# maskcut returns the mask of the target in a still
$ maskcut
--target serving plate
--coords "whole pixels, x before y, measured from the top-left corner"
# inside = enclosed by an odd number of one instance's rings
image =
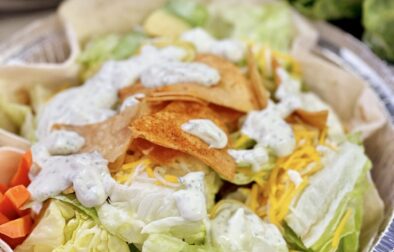
[[[355,38],[324,22],[312,23],[318,33],[318,40],[312,52],[350,72],[354,73],[366,81],[379,98],[387,121],[381,129],[365,140],[368,155],[379,169],[373,169],[372,175],[379,192],[385,204],[385,220],[382,226],[380,235],[376,240],[371,251],[383,252],[394,251],[394,217],[393,213],[394,203],[394,158],[392,154],[394,150],[394,135],[392,134],[394,121],[394,75],[389,67],[372,53],[368,48]],[[22,76],[16,76],[13,82],[8,84],[13,86],[9,91],[27,85],[33,81],[39,81],[44,84],[59,81],[75,82],[77,78],[78,66],[76,62],[76,57],[79,51],[79,45],[72,30],[61,22],[57,16],[52,17],[33,23],[0,45],[0,74],[11,74],[23,70],[28,71],[29,78]],[[9,144],[0,137],[0,146]],[[50,77],[44,74],[51,69]],[[9,134],[7,139],[13,139]]]

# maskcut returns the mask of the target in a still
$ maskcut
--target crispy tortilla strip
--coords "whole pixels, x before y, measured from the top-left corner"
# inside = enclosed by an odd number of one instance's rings
[[[79,126],[73,125],[56,125],[55,128],[60,129],[68,130],[76,132],[85,138],[85,144],[80,151],[80,153],[95,151],[99,151],[105,159],[112,163],[119,160],[126,152],[131,141],[132,134],[129,128],[131,121],[137,116],[139,109],[137,105],[132,107],[129,107],[119,114],[99,123]]]
[[[132,141],[132,148],[137,150],[147,156],[155,163],[163,165],[173,161],[173,159],[182,155],[186,155],[184,153],[176,150],[164,147],[153,143],[141,138],[138,138]]]
[[[157,102],[174,101],[183,101],[194,102],[204,104],[206,104],[206,102],[198,98],[192,96],[180,95],[165,95],[161,96],[148,96],[144,99],[148,102]]]
[[[258,67],[256,63],[255,58],[250,48],[249,48],[247,52],[247,57],[248,73],[250,81],[250,87],[255,99],[256,107],[260,110],[266,107],[267,105],[269,94],[265,88],[263,84],[263,81],[258,69]]]
[[[235,173],[236,165],[233,159],[228,154],[226,149],[219,149],[209,148],[208,144],[196,137],[181,130],[181,125],[191,119],[196,118],[208,118],[216,123],[220,120],[215,117],[215,113],[206,106],[198,104],[179,102],[173,102],[160,112],[151,115],[147,115],[136,119],[132,124],[131,128],[135,139],[141,138],[158,145],[175,150],[186,153],[199,159],[211,167],[226,179],[232,179]],[[223,127],[222,123],[217,126]]]
[[[328,111],[326,110],[318,111],[314,112],[310,112],[305,110],[299,109],[297,109],[294,113],[304,122],[321,130],[325,128],[327,125]]]
[[[230,132],[236,131],[239,127],[239,121],[240,117],[244,115],[244,113],[228,108],[221,106],[213,104],[209,104],[209,108],[215,112],[219,118],[221,122],[225,124],[225,125],[229,131]]]

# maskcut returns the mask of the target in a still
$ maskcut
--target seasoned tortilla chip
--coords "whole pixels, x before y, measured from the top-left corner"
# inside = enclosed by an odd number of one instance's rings
[[[175,158],[179,156],[184,155],[185,154],[181,152],[176,150],[164,147],[153,143],[141,138],[138,138],[132,141],[132,148],[133,150],[137,150],[147,156],[153,161],[159,164],[166,164],[170,162]]]
[[[211,148],[204,142],[200,139],[192,135],[185,132],[181,129],[181,125],[191,119],[196,118],[206,118],[212,120],[220,127],[224,127],[218,118],[216,118],[215,113],[206,106],[194,103],[178,102],[173,102],[160,112],[138,118],[132,123],[131,129],[135,139],[141,138],[158,145],[168,148],[186,153],[199,159],[212,168],[225,178],[232,179],[235,173],[236,165],[231,156],[229,156],[226,149],[217,149]]]
[[[137,116],[139,109],[137,105],[132,107],[129,107],[119,114],[99,123],[78,126],[76,125],[56,125],[55,128],[60,129],[68,130],[76,132],[85,138],[85,144],[80,151],[80,153],[95,151],[99,151],[105,159],[112,163],[116,161],[121,162],[117,159],[122,158],[126,152],[130,143],[132,135],[129,126],[131,122]]]
[[[300,109],[297,109],[295,112],[296,115],[304,122],[310,125],[322,130],[323,129],[327,126],[328,111],[326,110],[319,111],[313,112],[308,111]]]
[[[145,98],[147,102],[157,102],[174,101],[186,101],[200,103],[204,104],[206,102],[198,98],[192,96],[184,95],[164,95],[158,96],[150,95],[152,96],[148,96]]]
[[[203,85],[192,83],[180,83],[152,89],[145,88],[139,83],[123,89],[119,92],[121,99],[124,99],[129,96],[136,93],[143,93],[148,96],[159,97],[165,96],[173,98],[173,100],[185,100],[185,97],[192,97],[206,101],[211,103],[243,112],[248,112],[256,108],[253,95],[251,91],[249,82],[236,65],[222,58],[213,55],[203,54],[196,56],[196,61],[202,63],[206,64],[218,70],[221,77],[221,79],[218,84],[208,87]]]
[[[222,123],[226,126],[229,132],[233,132],[239,128],[239,120],[241,116],[245,115],[244,113],[228,108],[221,106],[213,104],[209,104],[209,108],[215,112],[219,118]]]
[[[260,110],[266,107],[269,97],[269,95],[263,84],[263,81],[258,69],[254,56],[250,48],[249,49],[247,53],[247,57],[248,73],[250,81],[250,87],[255,99],[256,107]]]
[[[171,91],[179,95],[181,94],[193,96],[209,102],[215,104],[234,109],[238,111],[247,112],[255,109],[253,101],[253,97],[250,90],[248,81],[239,69],[239,68],[230,62],[222,58],[213,55],[203,54],[197,56],[196,61],[205,64],[214,68],[218,71],[221,77],[220,82],[216,85],[209,87],[197,84],[187,83],[182,83],[156,88],[155,93],[166,92]]]

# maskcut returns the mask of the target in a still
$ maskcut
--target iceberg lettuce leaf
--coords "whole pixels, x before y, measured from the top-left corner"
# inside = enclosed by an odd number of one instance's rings
[[[148,238],[143,245],[142,251],[147,252],[165,251],[178,252],[219,252],[219,250],[213,247],[206,245],[191,245],[185,242],[178,238],[169,235],[163,234],[151,234]]]
[[[215,206],[211,215],[213,216],[211,223],[211,237],[213,245],[223,251],[262,251],[283,252],[288,251],[287,245],[278,228],[274,225],[264,221],[244,205],[236,201],[230,200],[223,200]]]
[[[228,35],[232,37],[248,41],[248,40],[252,40],[274,49],[287,51],[290,48],[291,42],[294,36],[294,28],[292,24],[291,11],[289,6],[283,2],[275,2],[257,6],[244,4],[233,5],[225,3],[223,4],[213,4],[210,15],[214,22],[208,22],[206,29],[214,33],[213,35],[221,37]],[[222,33],[223,30],[227,30],[229,34],[216,34],[215,31]],[[218,30],[215,26],[220,26]]]
[[[30,127],[33,127],[33,117],[32,112],[29,106],[10,101],[0,94],[0,128],[1,128],[14,133],[24,135],[31,139],[31,132],[29,131]]]
[[[193,26],[201,26],[205,24],[208,18],[209,14],[207,9],[205,5],[202,4],[197,1],[193,0],[186,1],[182,0],[170,0],[165,6],[168,11],[173,14],[184,20]]]
[[[36,251],[44,252],[49,251],[98,251],[108,251],[129,252],[128,244],[105,230],[97,223],[87,215],[76,208],[71,204],[56,200],[51,200],[48,206],[39,222],[27,239],[14,250],[19,252]]]
[[[114,60],[118,60],[125,59],[133,55],[138,49],[145,38],[144,34],[137,32],[133,32],[123,35],[116,35],[114,34],[104,35],[93,39],[87,43],[84,49],[79,56],[78,61],[83,67],[81,75],[83,79],[86,79],[94,74],[101,66],[105,61],[113,59]]]
[[[293,201],[290,214],[285,218],[287,225],[299,236],[306,247],[318,251],[333,251],[338,247],[347,249],[347,251],[357,250],[362,218],[363,208],[363,196],[366,185],[365,179],[368,171],[371,167],[371,163],[365,155],[362,147],[349,142],[345,142],[340,147],[338,151],[329,153],[324,158],[324,169],[310,178],[310,184],[299,197],[297,200]],[[338,229],[341,224],[343,226],[339,232]]]

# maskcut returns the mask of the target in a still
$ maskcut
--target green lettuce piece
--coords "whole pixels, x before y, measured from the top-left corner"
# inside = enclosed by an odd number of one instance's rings
[[[366,176],[371,167],[371,163],[364,154],[363,147],[349,142],[344,142],[340,147],[338,151],[327,153],[324,159],[325,168],[321,171],[310,178],[309,186],[302,193],[297,200],[292,203],[292,211],[285,219],[288,226],[302,241],[306,248],[310,248],[314,251],[335,251],[335,247],[333,247],[333,236],[345,214],[348,213],[349,217],[346,222],[339,239],[340,241],[338,249],[345,249],[345,251],[358,251],[363,211],[363,199],[366,186]]]
[[[92,219],[97,223],[99,223],[99,221],[97,213],[95,208],[88,208],[83,206],[77,199],[75,195],[76,194],[70,194],[68,195],[59,195],[55,197],[54,198],[70,205],[77,209]]]
[[[234,251],[260,251],[283,252],[288,251],[287,245],[279,230],[275,225],[267,223],[244,205],[236,201],[230,200],[222,200],[217,205],[212,213],[213,218],[211,221],[211,237],[213,246],[217,247],[221,251],[231,252]]]
[[[300,237],[285,223],[283,225],[283,235],[288,245],[289,249],[297,251],[308,252],[313,252],[313,250],[311,249],[306,248]]]
[[[0,128],[19,135],[33,142],[35,138],[35,119],[29,106],[10,101],[4,96],[0,95]]]
[[[322,19],[331,19],[352,18],[357,17],[361,15],[361,9],[363,0],[288,0],[295,8],[303,14],[313,18]]]
[[[29,91],[28,89],[30,100],[31,106],[35,114],[39,114],[41,110],[46,104],[56,93],[56,91],[46,86],[40,84],[36,84],[29,88]]]
[[[148,238],[143,245],[142,251],[147,252],[167,251],[176,252],[219,252],[218,249],[208,245],[191,245],[185,242],[178,238],[169,235],[163,234],[151,234]]]
[[[351,133],[347,134],[346,138],[347,140],[348,141],[354,144],[356,144],[362,146],[363,142],[362,137],[362,133],[358,131],[358,132]]]
[[[141,219],[137,215],[128,205],[126,202],[116,202],[109,204],[104,204],[98,208],[98,215],[103,226],[110,232],[118,236],[123,240],[132,243],[142,244],[150,234],[166,234],[181,239],[190,244],[201,244],[205,238],[205,227],[202,221],[193,222],[184,220],[182,217],[166,217],[151,221]],[[158,209],[150,209],[152,212]]]
[[[289,6],[283,2],[274,2],[258,6],[242,4],[233,5],[225,4],[213,5],[211,17],[214,21],[208,22],[206,29],[214,34],[213,35],[221,37],[227,35],[239,39],[256,41],[264,45],[269,46],[274,49],[287,51],[290,48],[291,42],[294,36],[294,28],[292,24],[291,11]],[[229,34],[223,34],[223,30],[227,30]],[[219,34],[215,33],[219,30]],[[219,25],[219,28],[214,27]]]
[[[394,1],[374,0],[365,0],[363,4],[363,23],[365,30],[363,37],[364,42],[379,56],[388,61],[394,62],[394,17],[393,13],[394,5]]]
[[[137,32],[133,32],[123,35],[119,35],[111,34],[98,37],[88,42],[78,59],[78,61],[82,66],[83,68],[81,76],[85,79],[87,78],[96,72],[104,62],[112,59],[115,60],[120,60],[125,59],[133,55],[138,49],[142,43],[145,38],[144,34]]]
[[[129,243],[142,244],[147,239],[149,235],[158,233],[170,235],[179,238],[188,243],[193,244],[201,244],[205,238],[205,226],[203,220],[194,221],[186,220],[181,216],[176,202],[176,198],[178,194],[192,189],[180,188],[173,188],[157,185],[149,181],[142,182],[133,182],[131,185],[120,188],[111,195],[111,200],[96,208],[100,222],[108,231]]]
[[[187,1],[181,0],[171,0],[166,4],[165,8],[171,13],[181,18],[193,26],[203,26],[206,22],[208,18],[209,14],[207,8],[202,4],[196,1],[192,0]]]
[[[363,206],[364,212],[360,236],[360,248],[364,251],[369,251],[373,241],[378,232],[384,217],[384,204],[372,180],[370,173],[367,176],[366,183],[363,185],[366,187],[363,200]]]
[[[33,251],[48,252],[53,251],[57,252],[64,251],[72,252],[77,251],[109,251],[128,252],[129,250],[127,243],[109,233],[105,230],[97,223],[88,216],[70,204],[57,200],[51,200],[48,207],[45,211],[43,216],[27,239],[14,250],[17,252]]]

